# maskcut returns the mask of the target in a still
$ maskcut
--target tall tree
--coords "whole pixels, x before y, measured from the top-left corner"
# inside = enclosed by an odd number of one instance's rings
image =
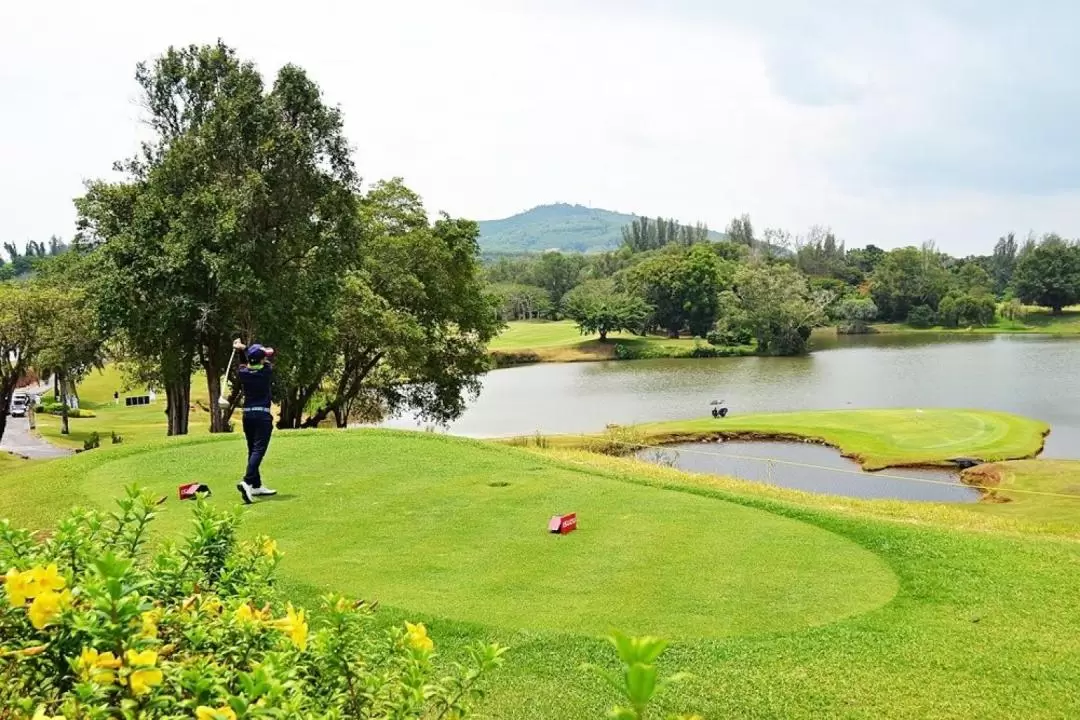
[[[218,45],[170,49],[153,63],[140,65],[136,74],[153,136],[137,157],[123,164],[130,178],[124,185],[92,184],[79,205],[82,221],[81,242],[100,247],[103,293],[113,325],[124,334],[125,346],[143,360],[154,360],[160,366],[167,397],[170,435],[187,433],[191,375],[197,362],[205,370],[210,398],[218,398],[234,335],[263,339],[281,351],[277,365],[279,382],[310,387],[329,352],[314,340],[324,337],[332,320],[322,306],[343,290],[343,272],[356,257],[360,235],[354,194],[358,184],[338,110],[325,106],[317,86],[296,66],[282,67],[268,93],[253,64],[241,61],[230,47]],[[211,402],[211,431],[225,430],[227,415]]]
[[[622,331],[641,333],[651,308],[640,298],[626,293],[617,291],[611,279],[587,281],[570,291],[566,297],[566,315],[576,322],[582,334],[598,334],[601,342],[606,342],[609,333]]]
[[[430,224],[420,198],[397,179],[376,184],[360,203],[365,242],[358,254],[359,265],[347,274],[345,292],[331,309],[332,328],[326,346],[334,351],[318,382],[307,386],[290,385],[282,390],[280,427],[310,427],[333,415],[338,427],[353,421],[373,421],[407,409],[438,423],[455,418],[463,411],[465,399],[479,391],[479,376],[488,369],[486,345],[502,326],[495,316],[496,300],[486,292],[479,268],[476,223],[444,216]]]
[[[902,322],[913,307],[924,305],[935,308],[949,289],[950,277],[943,264],[941,255],[928,245],[921,248],[907,247],[889,251],[877,267],[871,279],[871,295],[883,318]]]
[[[560,307],[564,295],[580,282],[585,259],[579,255],[570,255],[555,251],[543,253],[532,267],[532,279],[534,284],[545,289],[548,293],[551,304],[556,310]]]
[[[56,323],[66,321],[77,306],[71,294],[38,282],[31,281],[20,283],[0,282],[0,439],[5,433],[12,397],[18,384],[32,369],[37,369],[42,359],[49,360],[45,354],[56,339]]]
[[[1010,285],[1016,265],[1018,250],[1018,245],[1014,233],[1011,232],[999,239],[995,245],[991,261],[991,272],[993,292],[1000,297]]]
[[[92,369],[103,367],[104,361],[103,350],[104,340],[101,334],[95,306],[81,289],[67,291],[63,299],[63,309],[52,316],[46,326],[46,344],[35,363],[39,376],[52,375],[59,390],[61,401],[61,434],[69,434],[69,397],[76,394],[78,385]]]
[[[654,327],[663,329],[670,337],[677,337],[684,329],[696,336],[704,337],[715,324],[719,312],[718,295],[724,289],[730,286],[731,266],[717,256],[709,246],[700,244],[687,248],[672,248],[649,257],[627,271],[619,281],[623,289],[636,295],[653,308],[650,324]]]
[[[735,290],[757,342],[758,350],[763,353],[777,355],[794,355],[806,352],[808,339],[814,326],[824,321],[824,310],[834,299],[827,291],[811,292],[804,276],[788,264],[767,264],[759,262],[740,268],[734,277]]]
[[[1046,235],[1037,245],[1031,246],[1021,254],[1016,266],[1013,281],[1016,293],[1021,301],[1050,308],[1053,314],[1060,314],[1064,307],[1080,302],[1080,246],[1069,242],[1056,235]]]
[[[756,245],[752,223],[749,214],[743,214],[741,217],[735,218],[730,222],[725,232],[730,241],[752,248]]]

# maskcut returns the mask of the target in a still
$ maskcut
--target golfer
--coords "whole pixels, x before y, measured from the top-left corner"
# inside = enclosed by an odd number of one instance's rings
[[[271,395],[273,368],[270,360],[274,354],[274,349],[256,344],[247,347],[238,339],[233,342],[234,351],[246,352],[247,363],[240,365],[238,372],[244,395],[243,414],[243,429],[247,443],[248,453],[246,473],[237,487],[245,504],[251,504],[255,497],[276,495],[276,491],[262,484],[260,466],[268,447],[272,432]]]

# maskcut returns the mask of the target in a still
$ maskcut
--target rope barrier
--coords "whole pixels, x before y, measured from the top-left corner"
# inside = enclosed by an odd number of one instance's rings
[[[916,478],[872,471],[855,470],[842,468],[835,468],[797,461],[731,454],[710,452],[685,448],[681,448],[677,451],[706,456],[739,460],[750,460],[832,472],[863,476],[868,474],[873,477],[953,487],[968,487],[988,492],[1000,492],[1017,493],[1074,500],[1080,500],[1080,495],[1009,487],[977,485],[924,478]],[[639,442],[622,441],[611,438],[584,434],[571,436],[593,441],[599,440],[612,444],[625,446],[632,449],[647,450],[655,450],[671,452],[670,446],[644,444]]]

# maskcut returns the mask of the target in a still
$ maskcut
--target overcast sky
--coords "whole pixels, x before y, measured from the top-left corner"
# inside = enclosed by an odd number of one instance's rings
[[[303,66],[320,85],[328,101],[342,106],[359,168],[366,181],[400,175],[435,209],[480,220],[503,217],[536,205],[561,201],[724,226],[733,215],[750,212],[757,228],[781,227],[798,234],[813,224],[828,225],[850,245],[900,246],[932,239],[953,254],[987,252],[1000,234],[1056,231],[1075,238],[1080,232],[1080,6],[1067,0],[906,0],[500,0],[288,0],[194,0],[170,4],[130,0],[28,2],[8,0],[0,15],[0,240],[24,241],[73,234],[73,199],[87,178],[109,176],[111,163],[134,152],[139,125],[134,67],[170,45],[223,40],[257,63],[267,79],[286,61]]]

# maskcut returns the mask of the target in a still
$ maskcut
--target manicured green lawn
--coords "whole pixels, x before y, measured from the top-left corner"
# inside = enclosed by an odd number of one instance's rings
[[[96,416],[92,418],[69,418],[70,435],[61,435],[61,419],[56,416],[39,413],[36,417],[38,434],[61,447],[82,448],[84,441],[94,432],[98,433],[103,444],[111,444],[111,433],[116,432],[127,443],[136,443],[164,437],[167,431],[164,393],[159,391],[155,402],[149,405],[128,407],[124,405],[124,396],[142,394],[141,390],[124,391],[124,378],[115,366],[107,365],[103,371],[92,371],[79,386],[80,407],[92,410]],[[194,405],[189,422],[191,433],[196,434],[208,433],[209,416],[199,405],[205,406],[207,396],[204,376],[200,373],[192,380],[192,401]],[[114,403],[113,392],[121,392],[120,403]]]
[[[622,359],[635,359],[677,357],[692,357],[696,353],[716,353],[726,355],[750,355],[754,353],[752,345],[717,349],[700,339],[683,337],[675,339],[659,336],[642,337],[626,333],[611,333],[606,342],[600,342],[597,335],[583,336],[573,321],[519,321],[509,323],[503,333],[492,341],[489,347],[496,359],[517,358],[516,362],[566,362],[621,359],[616,346],[622,346],[624,354]]]
[[[907,717],[1052,718],[1080,716],[1080,572],[1080,544],[1058,538],[996,533],[992,517],[975,533],[911,505],[915,523],[873,518],[869,501],[832,509],[832,498],[799,504],[758,493],[714,488],[677,475],[618,459],[537,453],[427,434],[319,431],[276,435],[265,472],[283,494],[246,511],[246,532],[273,533],[286,553],[281,572],[288,589],[305,602],[329,587],[384,602],[386,616],[426,620],[441,652],[449,658],[477,637],[510,644],[507,666],[496,675],[482,717],[515,718],[600,717],[615,701],[602,683],[580,669],[581,662],[610,662],[610,652],[595,636],[612,626],[674,638],[665,668],[690,670],[695,677],[668,694],[662,711],[698,712],[704,717],[864,718]],[[206,481],[216,492],[211,502],[230,507],[238,501],[231,487],[244,460],[241,438],[224,436],[105,448],[73,458],[30,466],[0,478],[0,515],[39,526],[73,504],[106,505],[126,483],[137,482],[171,498],[162,506],[159,533],[174,534],[188,522],[187,507],[174,498],[178,482]],[[544,531],[550,513],[578,511],[581,529],[565,538]]]
[[[867,469],[878,469],[890,466],[941,463],[956,457],[973,457],[988,461],[1031,457],[1040,450],[1049,426],[1042,422],[1002,412],[940,409],[882,409],[878,410],[846,410],[737,415],[721,419],[706,419],[646,424],[633,428],[644,441],[658,442],[707,436],[713,433],[759,433],[765,435],[784,435],[818,439],[837,447],[845,454],[859,459]]]
[[[582,335],[574,321],[516,321],[509,323],[506,329],[490,343],[490,350],[516,350],[559,347],[581,343],[595,337]],[[622,333],[613,333],[608,338],[633,337]]]

